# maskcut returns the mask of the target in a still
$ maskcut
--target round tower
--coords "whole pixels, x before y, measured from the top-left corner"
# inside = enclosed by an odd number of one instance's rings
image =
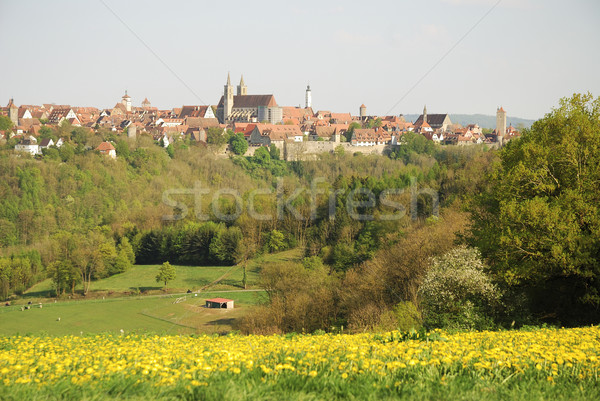
[[[359,115],[362,120],[366,119],[367,115],[367,108],[363,103],[360,107]]]
[[[305,95],[305,108],[311,108],[312,106],[312,96],[311,92],[310,85],[307,85],[307,87]]]

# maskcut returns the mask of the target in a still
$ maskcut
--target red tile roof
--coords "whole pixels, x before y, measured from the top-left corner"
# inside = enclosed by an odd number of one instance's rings
[[[98,151],[105,152],[112,150],[115,150],[114,146],[109,142],[102,142],[97,148]]]
[[[208,299],[205,301],[209,302],[222,303],[231,302],[234,300],[222,298],[214,298],[212,299]]]
[[[312,117],[314,114],[311,108],[288,107],[282,107],[283,115],[283,119],[296,119],[300,120],[300,119]]]
[[[256,125],[257,124],[246,123],[244,124],[236,123],[234,132],[237,134],[238,133],[243,133],[245,137],[246,136],[250,136]]]
[[[350,113],[331,113],[331,119],[333,119],[337,121],[339,123],[348,123],[348,124],[352,121],[352,117]]]
[[[300,125],[300,121],[296,118],[285,118],[287,119],[283,119],[282,121],[284,125]]]

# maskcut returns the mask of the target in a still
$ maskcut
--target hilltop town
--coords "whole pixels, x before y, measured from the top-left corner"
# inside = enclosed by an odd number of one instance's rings
[[[513,125],[507,126],[507,112],[500,106],[496,111],[496,128],[487,130],[475,124],[462,125],[453,123],[449,114],[430,114],[425,106],[422,113],[414,122],[408,121],[402,115],[386,116],[370,115],[363,103],[358,109],[358,114],[313,109],[310,84],[306,87],[304,107],[279,106],[273,94],[260,95],[248,94],[248,88],[242,76],[235,92],[228,73],[222,96],[216,105],[185,105],[166,110],[154,107],[147,97],[136,107],[127,92],[112,108],[79,107],[52,104],[32,105],[17,105],[11,98],[6,107],[0,108],[0,115],[11,121],[0,132],[0,141],[14,147],[15,151],[28,153],[34,156],[43,154],[44,150],[53,147],[60,148],[67,138],[59,137],[57,127],[81,128],[92,134],[101,130],[130,138],[140,135],[151,135],[158,145],[166,147],[177,141],[187,141],[202,145],[211,144],[224,145],[228,142],[218,137],[243,136],[248,146],[244,148],[244,154],[252,155],[256,149],[265,146],[276,146],[286,160],[306,159],[324,152],[332,152],[339,147],[350,153],[384,154],[388,150],[403,144],[403,136],[407,133],[419,134],[428,140],[443,145],[465,146],[478,144],[499,147],[521,134]],[[107,141],[99,144],[94,149],[113,158],[117,156],[112,142]],[[230,149],[222,146],[225,155]]]

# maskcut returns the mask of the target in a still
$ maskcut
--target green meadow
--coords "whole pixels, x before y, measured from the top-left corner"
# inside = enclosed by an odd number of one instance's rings
[[[235,323],[254,305],[264,300],[265,294],[259,287],[258,277],[261,267],[267,264],[297,261],[301,256],[301,250],[296,249],[267,255],[248,261],[246,269],[246,289],[243,285],[243,266],[176,266],[177,277],[165,288],[155,280],[159,265],[135,265],[126,272],[93,282],[87,296],[81,295],[81,288],[76,288],[76,294],[55,298],[51,280],[46,280],[28,289],[22,297],[12,302],[10,307],[0,307],[0,335],[32,334],[37,335],[70,335],[131,332],[150,332],[162,334],[226,333],[235,330]],[[205,300],[214,297],[229,298],[235,300],[235,308],[231,310],[213,310],[204,308]]]
[[[128,297],[85,300],[59,301],[55,302],[51,300],[45,302],[32,304],[28,310],[24,304],[0,308],[0,335],[32,334],[37,335],[72,335],[105,333],[136,332],[149,332],[164,334],[223,333],[233,330],[236,319],[242,317],[248,307],[259,302],[264,292],[252,290],[247,291],[240,290],[221,292],[205,292],[189,294],[171,294],[163,296],[134,296]],[[214,297],[234,298],[235,306],[234,310],[216,310],[204,308],[205,300]]]

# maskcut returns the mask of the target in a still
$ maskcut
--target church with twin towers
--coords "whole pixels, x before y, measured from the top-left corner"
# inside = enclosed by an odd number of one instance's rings
[[[237,93],[234,94],[234,87],[231,83],[230,75],[228,74],[226,85],[224,87],[224,92],[217,106],[217,117],[221,123],[242,122],[268,122],[272,124],[278,124],[282,122],[283,116],[283,109],[277,103],[273,94],[263,95],[249,95],[247,86],[244,81],[243,74],[237,87]]]

